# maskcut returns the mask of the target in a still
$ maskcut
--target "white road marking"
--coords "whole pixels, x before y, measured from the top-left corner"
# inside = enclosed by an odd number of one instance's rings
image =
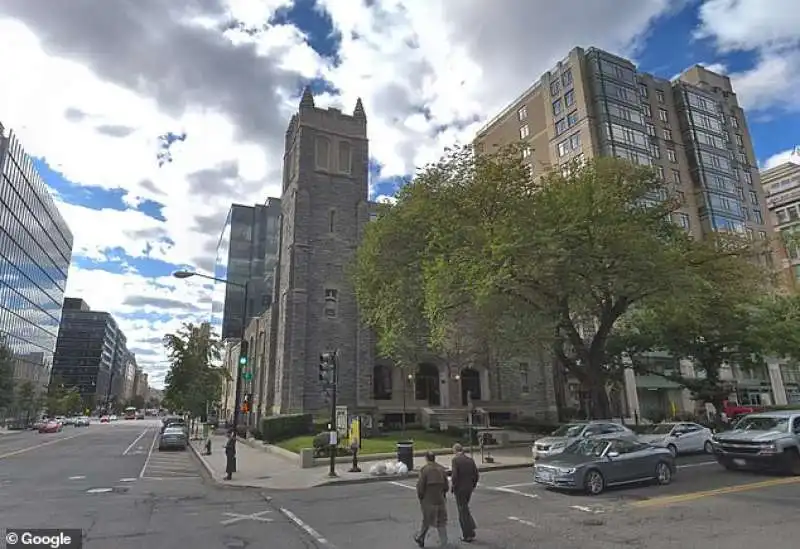
[[[718,463],[715,461],[709,461],[705,462],[701,462],[681,465],[677,465],[676,467],[677,469],[688,468],[706,466],[712,465],[716,465]]]
[[[58,443],[64,441],[72,439],[89,434],[89,432],[85,432],[78,434],[69,436],[52,440],[32,446],[10,452],[4,454],[0,454],[0,459],[10,457],[21,454],[43,447]]]
[[[139,478],[142,480],[152,480],[156,481],[177,480],[187,480],[194,479],[202,477],[197,476],[184,476],[162,477],[153,477],[145,476]]]
[[[288,518],[315,540],[318,544],[333,547],[330,543],[315,530],[286,508],[280,508],[280,512]]]
[[[602,510],[594,509],[584,506],[574,505],[570,508],[577,510],[588,513],[597,514],[603,513],[603,511]]]
[[[138,479],[134,478],[124,478],[120,479],[120,482],[134,482]]]
[[[395,481],[390,481],[389,483],[396,486],[402,487],[407,489],[416,490],[416,487],[405,484],[401,482]]]
[[[124,455],[122,456],[128,455],[129,451],[145,436],[149,430],[149,428],[146,428],[125,450],[122,455]]]
[[[535,482],[530,482],[526,483],[510,484],[508,485],[500,486],[500,488],[515,488],[532,486],[536,486],[538,484]]]
[[[73,476],[69,477],[69,480],[81,480],[86,478],[86,476],[78,475],[80,476]]]
[[[114,488],[95,488],[87,490],[87,493],[92,493],[90,494],[99,493],[105,493],[112,492]]]
[[[513,516],[509,516],[508,519],[525,525],[531,527],[536,527],[536,524],[530,521],[516,517]]]
[[[152,442],[146,458],[145,462],[139,475],[139,478],[143,478],[153,452],[154,447],[159,434],[157,430],[155,430]]]
[[[500,487],[486,487],[491,490],[499,492],[512,494],[520,496],[527,497],[533,499],[538,499],[540,495],[532,494],[513,489],[514,488]]]
[[[272,518],[262,516],[273,512],[270,510],[260,512],[246,515],[227,512],[222,514],[231,518],[221,521],[221,525],[227,525],[246,520],[250,520],[264,522],[273,522]]]

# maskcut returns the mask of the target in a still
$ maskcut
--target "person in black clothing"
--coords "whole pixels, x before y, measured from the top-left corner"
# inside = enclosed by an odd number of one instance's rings
[[[225,445],[226,463],[226,475],[225,480],[232,480],[232,475],[236,470],[236,433],[235,429],[231,429],[228,434],[229,437]]]
[[[456,444],[453,448],[455,454],[451,464],[451,481],[452,491],[455,497],[462,534],[462,540],[466,542],[472,542],[476,535],[476,524],[473,518],[469,507],[471,496],[479,481],[479,471],[473,459],[464,453],[462,445]]]

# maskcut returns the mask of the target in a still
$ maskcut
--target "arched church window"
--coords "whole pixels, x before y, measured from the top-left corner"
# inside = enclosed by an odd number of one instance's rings
[[[317,137],[315,143],[315,163],[317,168],[319,169],[328,170],[330,163],[330,140],[324,137]]]

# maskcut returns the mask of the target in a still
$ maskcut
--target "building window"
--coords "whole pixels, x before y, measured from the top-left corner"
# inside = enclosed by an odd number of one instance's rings
[[[646,117],[652,117],[652,112],[651,108],[649,104],[644,104],[642,105],[643,111]]]
[[[744,166],[748,165],[749,163],[747,157],[744,153],[738,153],[737,155],[737,159],[740,164]]]
[[[659,159],[661,158],[660,149],[660,147],[656,144],[652,144],[651,147],[651,153],[654,158]]]
[[[688,214],[679,212],[680,213],[676,213],[676,220],[678,225],[687,230],[690,228],[690,218]]]
[[[758,198],[758,196],[756,192],[751,190],[752,191],[749,191],[750,200],[751,204],[756,205],[756,207],[759,203]]]
[[[763,217],[761,211],[758,209],[754,209],[753,212],[754,219],[759,225],[763,225],[764,223]]]
[[[564,89],[570,87],[573,83],[573,76],[571,70],[571,68],[567,68],[563,73],[561,78]]]
[[[754,230],[751,228],[747,227],[746,230],[746,235],[749,240],[754,240]]]
[[[676,196],[678,200],[681,205],[684,205],[686,201],[685,193],[682,191],[676,191]]]
[[[656,130],[655,126],[651,123],[647,123],[646,128],[647,126],[647,131],[648,135],[655,137],[656,135]]]
[[[369,215],[369,220],[370,222],[375,221],[378,219],[378,213],[376,212],[370,212]]]
[[[527,108],[528,107],[524,106],[518,110],[518,118],[521,122],[527,119]]]
[[[525,147],[522,152],[522,158],[525,159],[530,157],[532,152],[530,147]]]
[[[335,210],[331,210],[329,213],[329,230],[330,234],[335,232],[335,228],[336,214]]]
[[[745,171],[744,173],[743,171],[744,179],[747,184],[752,186],[752,178],[751,174],[747,171]]]
[[[676,158],[676,154],[674,149],[667,149],[667,156],[670,162],[677,162]]]
[[[340,141],[338,145],[339,159],[339,163],[338,167],[340,172],[345,173],[351,173],[352,153],[351,143],[344,141]]]
[[[330,140],[323,137],[317,137],[315,143],[315,152],[316,166],[317,168],[326,170],[329,168],[330,146]]]
[[[665,170],[663,166],[657,166],[656,169],[657,173],[659,177],[662,181],[665,179]]]
[[[640,96],[645,98],[648,97],[648,88],[646,84],[642,83],[643,84],[639,84]]]
[[[731,115],[730,118],[730,122],[732,127],[737,128],[739,128],[739,123],[737,118],[735,115]]]
[[[741,134],[736,134],[735,136],[738,146],[743,147],[744,147],[743,138]]]
[[[334,289],[325,289],[325,297],[324,312],[325,316],[329,318],[333,318],[337,316],[338,308],[338,290]]]
[[[662,122],[666,123],[670,122],[669,121],[668,111],[664,109],[659,109],[659,118]]]
[[[673,169],[672,172],[672,177],[673,183],[678,184],[682,183],[681,182],[680,172],[677,170]]]
[[[524,394],[529,393],[530,389],[529,380],[529,364],[525,362],[520,362],[519,367],[520,380],[521,392]]]
[[[392,368],[386,365],[376,365],[373,369],[373,399],[385,401],[392,400]]]
[[[529,128],[527,124],[526,124],[521,127],[520,126],[519,134],[521,139],[526,139],[529,135]]]
[[[556,96],[560,93],[560,89],[559,80],[555,79],[550,82],[550,91],[552,96]]]
[[[665,104],[665,96],[664,91],[660,90],[657,90],[656,93],[658,102],[663,104],[664,102]]]
[[[765,231],[759,231],[759,238],[763,240],[767,240],[767,232]]]
[[[567,115],[567,125],[570,127],[574,126],[578,121],[578,116],[577,111],[573,111]]]
[[[565,119],[562,118],[556,122],[555,129],[556,127],[556,134],[559,135],[568,129],[568,127]]]
[[[571,90],[567,91],[564,97],[564,102],[567,107],[571,107],[575,103],[574,90]]]
[[[554,116],[558,116],[561,114],[562,110],[562,106],[561,99],[556,99],[558,100],[553,101],[552,106],[553,114]]]
[[[664,129],[663,130],[663,138],[666,140],[672,140],[672,133],[670,129],[666,128]]]

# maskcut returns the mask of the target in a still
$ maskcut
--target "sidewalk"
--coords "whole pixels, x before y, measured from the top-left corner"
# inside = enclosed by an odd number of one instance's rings
[[[226,436],[214,435],[212,439],[212,456],[203,455],[203,441],[192,441],[191,445],[209,474],[215,481],[225,485],[281,490],[295,490],[327,485],[364,483],[369,482],[397,480],[405,477],[395,476],[370,476],[369,471],[375,461],[359,463],[362,473],[349,473],[350,464],[336,464],[336,471],[338,476],[334,478],[328,476],[329,469],[327,465],[304,469],[299,467],[299,459],[292,461],[259,448],[253,447],[242,441],[237,441],[237,471],[231,481],[224,481],[226,460],[224,450]],[[475,458],[480,471],[486,471],[530,467],[532,463],[529,449],[512,448],[492,451],[495,463],[481,463],[480,455],[476,453]],[[425,457],[415,457],[413,470],[404,478],[414,478],[425,461]],[[448,469],[453,455],[438,455],[436,460]]]

